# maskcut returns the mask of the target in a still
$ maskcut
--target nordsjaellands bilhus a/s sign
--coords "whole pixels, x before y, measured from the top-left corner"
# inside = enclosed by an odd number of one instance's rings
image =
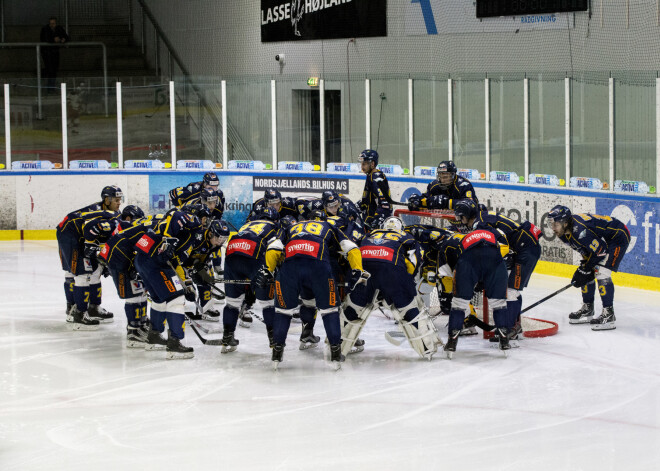
[[[261,0],[261,41],[265,42],[366,37],[386,36],[386,20],[387,0]]]

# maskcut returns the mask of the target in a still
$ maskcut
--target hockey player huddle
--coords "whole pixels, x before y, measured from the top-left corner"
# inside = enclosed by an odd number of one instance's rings
[[[541,254],[540,230],[528,221],[518,222],[485,210],[469,181],[458,175],[454,162],[444,161],[438,165],[437,177],[423,194],[410,197],[406,204],[411,211],[441,209],[454,216],[449,230],[427,225],[405,225],[401,219],[392,215],[392,200],[386,176],[378,169],[378,152],[367,149],[358,156],[367,181],[359,205],[333,191],[325,191],[320,198],[283,198],[277,190],[268,190],[254,205],[244,225],[232,233],[223,219],[224,199],[216,174],[207,172],[203,180],[170,191],[171,211],[147,217],[138,206],[128,205],[118,212],[124,196],[120,188],[108,185],[101,191],[101,201],[68,214],[57,227],[57,237],[65,280],[67,319],[73,330],[97,330],[100,323],[113,322],[114,315],[101,307],[101,276],[112,276],[119,297],[124,301],[127,322],[126,347],[166,351],[166,359],[193,358],[193,348],[182,345],[187,321],[201,328],[200,320],[222,322],[222,353],[237,351],[236,325],[251,326],[251,306],[260,307],[253,314],[264,324],[274,368],[283,361],[288,331],[294,317],[301,320],[300,350],[319,346],[321,338],[313,333],[319,318],[326,334],[331,363],[337,370],[348,354],[364,351],[365,343],[359,335],[373,309],[386,304],[411,347],[422,358],[431,359],[440,346],[451,359],[461,336],[474,332],[474,325],[494,330],[499,349],[505,352],[511,348],[510,340],[521,335],[522,291],[527,285]],[[615,329],[611,272],[617,270],[631,238],[626,226],[614,218],[588,214],[573,215],[567,207],[558,205],[549,212],[549,225],[555,234],[584,257],[570,283],[582,289],[583,307],[569,315],[569,323],[589,323],[594,331]],[[446,342],[442,341],[421,295],[425,288],[438,290],[442,314],[448,315]],[[472,313],[471,300],[475,291],[483,291],[493,311],[494,326],[487,326]],[[594,318],[594,300],[597,281],[603,307],[601,315]],[[225,302],[222,313],[215,308],[223,298]],[[194,303],[194,313],[185,309]],[[147,299],[152,304],[147,316]]]

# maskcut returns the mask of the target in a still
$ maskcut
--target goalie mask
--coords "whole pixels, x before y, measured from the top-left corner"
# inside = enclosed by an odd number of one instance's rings
[[[392,231],[400,233],[403,233],[404,226],[403,222],[400,218],[395,216],[392,216],[385,219],[381,225],[381,229],[386,230]]]

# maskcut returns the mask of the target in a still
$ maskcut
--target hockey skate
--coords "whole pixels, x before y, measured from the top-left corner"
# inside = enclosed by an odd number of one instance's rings
[[[281,363],[283,359],[283,352],[285,345],[281,344],[275,343],[272,348],[272,354],[271,358],[273,369],[276,370],[278,369],[279,363]]]
[[[240,313],[239,314],[239,325],[242,327],[246,328],[250,328],[252,325],[253,320],[252,317],[252,313],[251,308],[246,307],[248,306],[243,306]]]
[[[221,353],[228,353],[232,352],[236,350],[238,345],[239,345],[239,341],[234,337],[234,332],[230,332],[225,328],[222,339],[222,348]]]
[[[578,310],[569,314],[569,324],[581,324],[590,323],[593,317],[594,313],[594,308],[593,303],[583,303],[582,307]]]
[[[339,370],[341,367],[341,362],[345,362],[345,356],[341,352],[341,344],[337,344],[333,345],[330,345],[330,360],[332,365],[335,370]]]
[[[176,338],[170,333],[170,334],[166,343],[166,349],[167,353],[166,355],[166,359],[190,359],[194,357],[194,349],[191,347],[186,347],[182,344],[180,339]]]
[[[198,321],[202,320],[203,316],[200,314],[196,312],[187,311],[185,314],[189,319]]]
[[[497,328],[496,331],[498,337],[499,343],[499,349],[503,351],[505,358],[507,355],[507,351],[511,349],[509,342],[509,329],[505,328]]]
[[[201,318],[204,320],[214,322],[219,322],[221,316],[220,312],[214,309],[210,309],[208,310],[202,314]]]
[[[454,330],[449,333],[448,339],[443,349],[447,353],[447,358],[451,360],[453,358],[453,354],[456,350],[459,335],[461,331],[459,330]]]
[[[72,317],[72,324],[71,329],[77,331],[89,331],[98,330],[99,326],[99,321],[89,317],[87,311],[83,312],[79,311],[74,304],[70,312]]]
[[[463,324],[463,328],[460,332],[460,336],[470,336],[475,335],[478,333],[475,326],[476,325],[473,321],[471,315],[469,315],[465,317]]]
[[[67,303],[66,312],[66,322],[71,323],[73,323],[73,316],[71,312],[74,305],[73,303]]]
[[[149,330],[148,326],[144,326],[134,327],[135,326],[127,326],[126,344],[127,348],[145,348],[147,341]]]
[[[153,329],[153,327],[149,326],[149,332],[148,330],[147,340],[144,347],[146,351],[162,350],[166,348],[168,342],[161,334],[161,333]]]
[[[617,328],[615,324],[616,318],[612,307],[604,307],[601,315],[597,318],[590,321],[591,326],[592,330],[596,331],[603,330],[612,330]]]
[[[353,354],[362,352],[364,349],[365,342],[363,339],[357,338],[349,354]]]
[[[300,338],[300,344],[299,349],[304,350],[317,347],[321,337],[313,335],[313,326],[311,326],[307,323],[303,323],[303,329]]]
[[[89,310],[88,308],[89,318],[97,320],[101,323],[111,323],[114,321],[114,317],[113,313],[109,312],[99,305],[89,304]]]

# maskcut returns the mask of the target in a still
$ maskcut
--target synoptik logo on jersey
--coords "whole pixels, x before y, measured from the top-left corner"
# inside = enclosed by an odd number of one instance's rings
[[[319,245],[318,243],[306,241],[301,241],[297,242],[292,242],[286,245],[286,256],[289,257],[296,255],[306,255],[315,257],[318,255]]]

